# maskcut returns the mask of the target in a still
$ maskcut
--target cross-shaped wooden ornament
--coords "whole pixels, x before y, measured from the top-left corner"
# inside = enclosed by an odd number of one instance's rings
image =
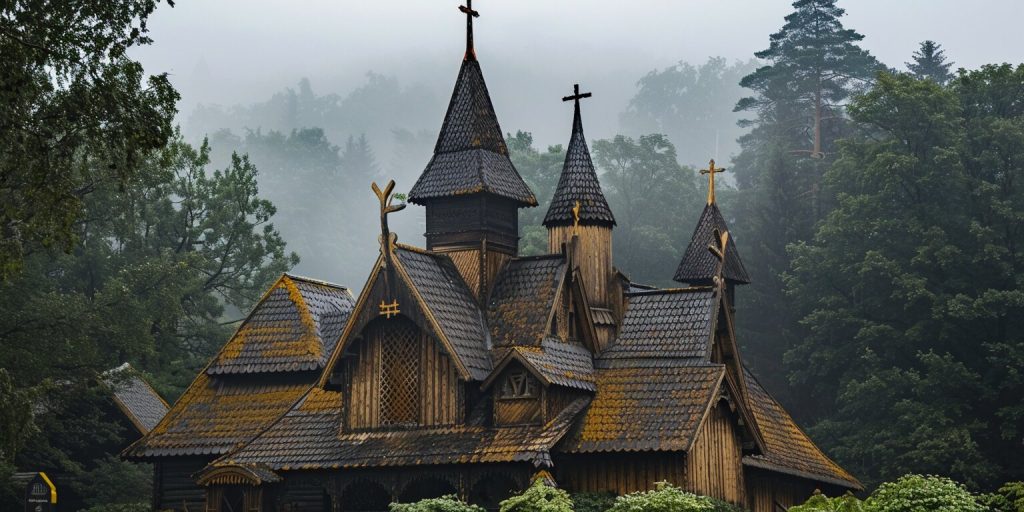
[[[710,159],[709,168],[700,170],[700,174],[705,174],[709,175],[709,187],[707,203],[711,204],[715,203],[715,174],[725,172],[726,168],[716,168],[714,159]]]
[[[472,8],[472,0],[466,0],[466,6],[459,6],[459,10],[467,16],[467,34],[465,59],[476,59],[473,37],[473,19],[480,16],[479,12]]]
[[[581,94],[579,84],[574,84],[574,94],[572,95],[563,97],[561,101],[575,101],[578,106],[578,104],[580,99],[588,98],[592,97],[592,93],[588,92]]]

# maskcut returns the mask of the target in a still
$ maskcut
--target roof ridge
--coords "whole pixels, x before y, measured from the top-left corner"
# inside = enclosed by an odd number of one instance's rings
[[[716,287],[710,286],[705,286],[701,285],[699,286],[680,287],[670,288],[663,288],[647,290],[628,291],[624,292],[624,295],[629,296],[639,296],[667,294],[693,293],[703,291],[714,291]]]
[[[282,274],[292,279],[339,289],[350,290],[350,286],[339,284],[316,278],[296,274],[289,272],[285,272]]]

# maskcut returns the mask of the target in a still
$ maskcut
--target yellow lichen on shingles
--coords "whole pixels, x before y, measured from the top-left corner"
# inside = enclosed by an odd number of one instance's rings
[[[290,300],[294,303],[299,314],[300,321],[305,331],[301,339],[300,346],[305,346],[307,353],[319,359],[322,355],[322,347],[317,332],[317,326],[312,314],[301,293],[293,280],[287,276],[282,279],[282,283],[288,291]]]

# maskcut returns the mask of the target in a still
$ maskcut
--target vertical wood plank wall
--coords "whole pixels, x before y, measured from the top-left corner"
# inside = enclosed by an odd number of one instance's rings
[[[687,479],[686,488],[696,493],[713,497],[737,504],[744,504],[745,497],[744,473],[742,463],[742,443],[734,419],[725,402],[719,402],[707,417],[691,449],[687,454]]]
[[[462,396],[456,368],[439,343],[432,337],[417,329],[419,342],[420,373],[419,384],[420,409],[419,422],[423,426],[456,424],[460,419]],[[356,355],[348,364],[347,370],[350,376],[348,403],[348,426],[353,429],[374,428],[381,426],[380,409],[380,383],[384,373],[381,368],[382,360],[382,337],[388,335],[387,320],[369,325],[364,331],[364,335],[354,348]],[[403,318],[389,320],[399,322],[409,322]]]
[[[571,492],[609,492],[621,495],[627,493],[654,489],[656,482],[665,481],[681,487],[686,483],[686,467],[682,453],[616,453],[608,455],[580,455],[562,458],[555,463],[555,476],[560,485]]]
[[[478,248],[462,250],[447,250],[441,249],[440,251],[449,256],[470,290],[478,298],[487,294],[493,286],[498,273],[512,256],[500,251],[490,250],[483,252]]]
[[[155,478],[154,492],[156,496],[156,510],[195,511],[203,510],[206,502],[205,489],[197,484],[191,476],[205,467],[211,461],[203,458],[184,457],[182,458],[168,458],[154,464]]]
[[[747,508],[754,512],[774,512],[804,503],[813,493],[817,486],[811,482],[801,479],[776,475],[757,469],[750,469],[747,474],[748,482],[748,491]]]
[[[574,261],[579,267],[584,280],[584,284],[591,306],[605,307],[609,306],[609,286],[612,273],[612,230],[604,226],[579,226],[577,231],[578,239],[578,245],[574,255]],[[572,237],[574,228],[570,226],[554,226],[548,229],[549,237],[549,253],[559,253],[562,249],[562,244],[568,244]]]

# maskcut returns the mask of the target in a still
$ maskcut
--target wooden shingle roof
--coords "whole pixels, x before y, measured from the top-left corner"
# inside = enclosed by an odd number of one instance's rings
[[[113,389],[113,399],[118,406],[140,433],[145,434],[152,430],[167,413],[169,406],[139,373],[127,363],[104,374],[105,379]]]
[[[549,255],[533,257],[517,258],[510,261],[498,277],[488,303],[487,316],[494,346],[517,345],[539,345],[542,339],[548,334],[546,329],[558,290],[565,276],[566,262],[563,255]]]
[[[820,449],[794,421],[778,402],[764,389],[749,370],[744,370],[752,409],[766,445],[764,454],[745,456],[743,460],[745,465],[781,472],[825,483],[829,483],[856,490],[862,490],[863,486],[858,480],[824,454]]]
[[[529,462],[541,466],[550,465],[550,449],[568,431],[573,419],[587,405],[587,399],[579,399],[568,406],[557,416],[544,425],[496,428],[478,424],[398,431],[337,432],[341,423],[342,393],[313,388],[305,398],[273,425],[239,450],[224,457],[218,464],[263,464],[277,471],[336,468],[375,467],[500,462]]]
[[[354,299],[347,288],[296,276],[285,274],[271,288],[251,312],[206,370],[210,375],[314,370],[322,368],[334,347],[354,306]]]
[[[572,210],[578,201],[580,205],[580,224],[588,224],[615,225],[615,220],[604,195],[584,136],[579,104],[577,100],[574,107],[574,117],[571,135],[559,181],[543,222],[544,227],[573,225],[574,221]]]
[[[465,59],[462,64],[442,127],[435,148],[433,157],[409,193],[409,201],[418,204],[434,199],[478,193],[489,193],[509,199],[523,206],[536,206],[537,202],[533,193],[520,176],[508,156],[508,150],[483,78],[479,63],[476,59]]]
[[[713,241],[713,233],[716,228],[723,233],[729,230],[723,216],[716,203],[712,203],[706,205],[699,219],[688,246],[673,278],[675,281],[692,284],[709,284],[717,272],[718,260],[707,250]],[[732,237],[730,236],[726,250],[726,260],[722,272],[725,279],[731,282],[743,284],[749,283],[750,279],[739,255]]]
[[[568,343],[552,338],[547,338],[538,346],[515,346],[505,350],[499,358],[491,377],[482,385],[487,388],[499,375],[503,368],[513,360],[517,360],[535,372],[545,383],[589,391],[596,390],[596,379],[592,356],[587,348],[575,343]]]
[[[632,291],[626,294],[627,305],[618,339],[600,355],[605,360],[649,358],[698,358],[707,360],[711,341],[712,320],[715,314],[718,299],[711,287],[698,287],[681,289]]]

